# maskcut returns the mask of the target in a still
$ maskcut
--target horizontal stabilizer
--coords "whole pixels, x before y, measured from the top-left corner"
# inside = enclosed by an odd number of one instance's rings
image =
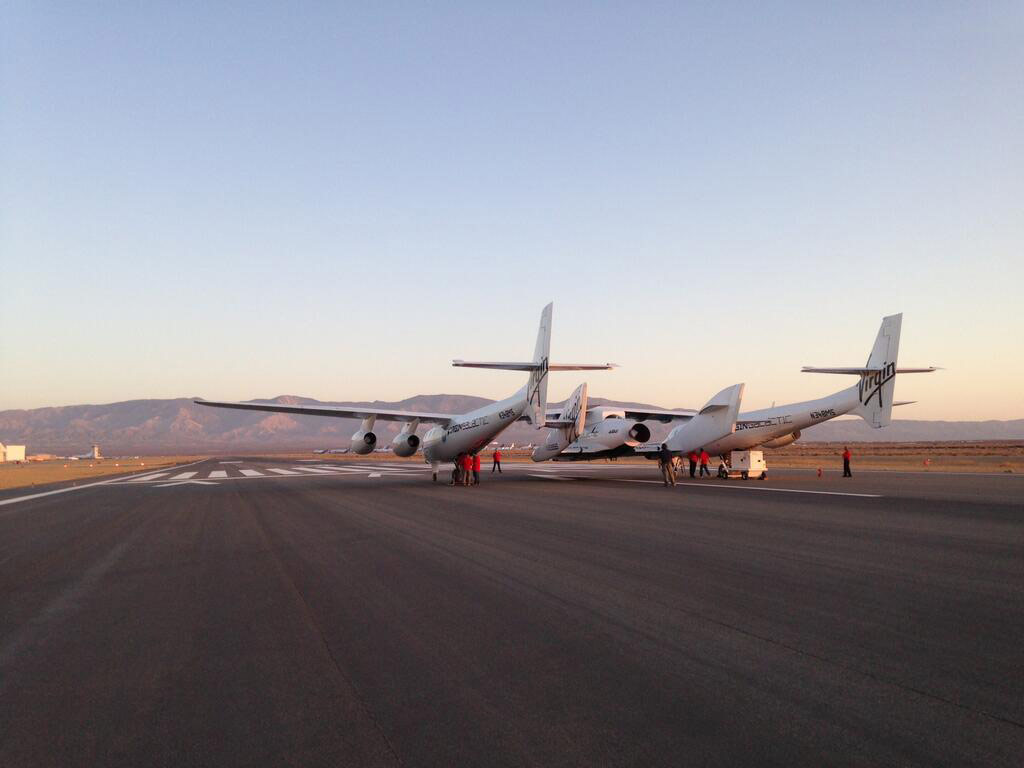
[[[805,366],[801,368],[801,372],[833,374],[864,375],[871,375],[885,372],[885,367],[819,367]],[[896,368],[894,372],[898,374],[909,373],[927,373],[936,371],[942,369],[934,366],[929,367],[917,368]]]
[[[463,367],[502,370],[527,371],[544,370],[544,362],[488,362],[452,360],[453,367]],[[614,363],[591,364],[572,364],[549,363],[545,366],[547,371],[608,370],[619,367]]]
[[[893,407],[903,406],[906,405],[914,404],[918,401],[897,401],[893,403]]]

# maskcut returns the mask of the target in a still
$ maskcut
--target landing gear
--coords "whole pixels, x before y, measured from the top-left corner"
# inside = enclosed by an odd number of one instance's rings
[[[438,481],[439,462],[431,462],[433,483]]]

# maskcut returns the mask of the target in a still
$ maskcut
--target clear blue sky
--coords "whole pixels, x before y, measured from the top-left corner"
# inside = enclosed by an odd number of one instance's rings
[[[921,401],[900,414],[910,418],[1012,418],[1024,416],[1024,6],[1020,2],[792,4],[465,4],[47,3],[4,3],[0,26],[0,408],[196,395],[244,399],[290,393],[329,399],[394,399],[434,391],[503,396],[521,384],[516,374],[451,370],[450,358],[514,358],[529,354],[542,304],[555,300],[554,357],[620,362],[619,372],[589,375],[593,395],[693,407],[722,386],[746,380],[748,407],[827,393],[841,380],[798,374],[800,364],[855,365],[864,362],[883,314],[905,312],[901,363],[947,365],[946,373],[901,380],[897,396]],[[560,373],[551,395],[567,395],[580,376]]]

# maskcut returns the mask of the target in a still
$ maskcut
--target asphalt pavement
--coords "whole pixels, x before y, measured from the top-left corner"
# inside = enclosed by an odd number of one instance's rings
[[[433,484],[422,464],[366,461],[359,465],[228,457],[48,495],[46,488],[0,494],[0,766],[51,766],[855,765],[1021,765],[1024,741],[1024,477],[855,472],[852,480],[803,472],[773,472],[766,481],[703,480],[665,489],[654,466],[511,465],[472,488]]]

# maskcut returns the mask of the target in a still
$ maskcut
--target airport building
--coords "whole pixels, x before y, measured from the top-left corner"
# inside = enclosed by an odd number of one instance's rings
[[[24,445],[5,445],[0,442],[0,462],[11,461],[25,461],[26,456]]]

